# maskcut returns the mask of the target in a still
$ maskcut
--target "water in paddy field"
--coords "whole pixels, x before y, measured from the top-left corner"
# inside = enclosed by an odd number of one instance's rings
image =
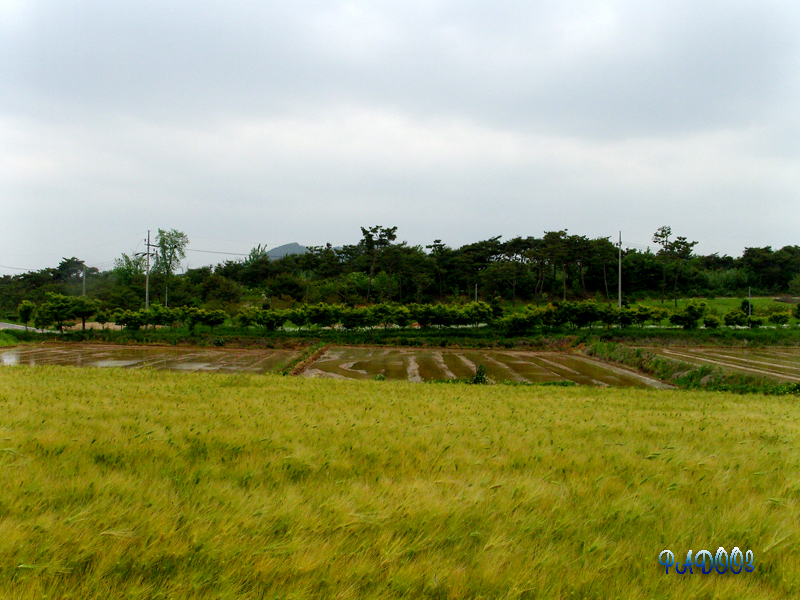
[[[649,350],[675,360],[698,365],[716,366],[728,371],[733,371],[757,376],[768,377],[781,381],[794,382],[800,382],[800,348],[791,347],[781,348],[773,347],[769,348],[653,348]]]
[[[42,346],[23,346],[0,350],[0,365],[12,366],[19,365],[60,365],[94,367],[152,368],[162,370],[239,372],[262,373],[273,372],[282,368],[298,355],[297,351],[268,349],[264,350],[237,349],[233,350],[148,347],[127,347],[100,345],[46,345]]]
[[[669,387],[649,377],[581,356],[549,352],[523,352],[519,351],[386,348],[332,347],[306,368],[302,376],[366,380],[381,376],[389,380],[422,381],[471,378],[482,364],[492,380],[525,383],[570,382],[583,385],[626,387]],[[22,346],[0,350],[0,365],[65,365],[87,367],[152,368],[161,370],[264,373],[278,371],[299,355],[292,350],[214,349],[51,344],[42,346]]]
[[[473,376],[478,365],[483,365],[488,376],[495,381],[509,381],[522,383],[571,382],[584,385],[627,387],[669,387],[658,381],[645,376],[584,357],[558,353],[485,350],[454,350],[332,347],[302,373],[304,377],[323,377],[349,379],[372,379],[380,375],[389,380],[423,381],[466,378]]]

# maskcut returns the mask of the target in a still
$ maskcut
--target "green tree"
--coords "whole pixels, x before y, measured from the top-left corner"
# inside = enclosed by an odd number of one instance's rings
[[[146,256],[143,254],[137,255],[132,253],[130,256],[123,253],[120,258],[115,259],[112,271],[118,280],[124,285],[129,285],[135,276],[145,274],[146,270]]]
[[[164,306],[169,306],[169,286],[172,277],[177,270],[182,260],[186,257],[185,253],[189,240],[185,233],[173,229],[169,231],[158,229],[158,233],[155,241],[157,248],[154,271],[163,274],[165,279],[165,299]]]
[[[390,325],[394,324],[395,311],[394,310],[394,305],[387,303],[382,303],[371,306],[368,313],[374,323],[384,326],[383,327],[385,331]]]
[[[407,306],[394,306],[394,323],[402,329],[404,329],[412,323],[411,312]]]
[[[258,325],[269,331],[273,331],[283,326],[287,320],[287,311],[279,310],[273,310],[264,310],[258,315],[257,320]]]
[[[727,313],[723,317],[723,321],[726,326],[731,327],[739,327],[747,325],[748,314],[739,309],[733,309]]]
[[[761,317],[755,316],[748,316],[747,323],[750,328],[757,328],[762,326],[765,320]]]
[[[215,327],[224,324],[228,317],[227,313],[223,310],[218,309],[216,310],[207,310],[201,311],[200,317],[202,324],[210,327],[212,335]]]
[[[150,306],[147,317],[148,324],[152,325],[155,327],[168,325],[172,323],[176,320],[176,316],[175,309],[171,309],[160,304],[157,302]]]
[[[675,305],[677,308],[677,290],[680,276],[683,272],[684,265],[688,263],[692,256],[693,248],[698,242],[694,241],[690,242],[685,237],[679,236],[674,240],[669,239],[672,233],[670,227],[665,226],[658,229],[653,237],[653,242],[663,247],[657,252],[657,257],[661,260],[663,265],[662,302],[663,304],[665,294],[666,282],[666,274],[668,265],[674,272],[673,293]]]
[[[180,312],[180,318],[189,333],[193,333],[195,327],[202,322],[202,314],[203,310],[195,307],[182,307],[178,309]]]
[[[116,324],[125,328],[125,329],[134,331],[140,329],[147,321],[147,317],[144,311],[119,310],[115,312],[113,317]]]
[[[33,320],[34,328],[41,331],[49,327],[53,322],[53,317],[51,312],[45,304],[38,306],[33,316]]]
[[[103,309],[99,309],[95,314],[95,318],[96,322],[100,324],[103,329],[105,329],[105,325],[112,319],[112,316],[108,310]]]
[[[670,238],[672,234],[671,227],[667,226],[661,226],[654,234],[652,239],[653,243],[661,246],[661,250],[657,253],[657,257],[662,264],[662,274],[663,274],[661,290],[661,302],[664,303],[665,299],[666,283],[666,279],[668,259],[668,255],[665,251],[670,242]]]
[[[27,332],[28,324],[32,318],[36,310],[36,305],[28,300],[24,300],[18,307],[17,311],[20,319],[24,324]]]
[[[74,298],[51,292],[46,293],[47,301],[39,307],[39,310],[45,312],[50,317],[50,322],[55,323],[61,333],[63,333],[63,327],[69,323],[75,316],[75,307]]]
[[[367,301],[371,300],[370,299],[373,279],[378,260],[383,250],[389,246],[396,240],[396,233],[397,227],[385,228],[381,226],[375,226],[367,229],[363,227],[361,229],[363,237],[359,245],[364,253],[371,258],[369,277],[369,284],[367,292]]]
[[[80,319],[82,323],[82,331],[85,331],[86,327],[86,320],[95,314],[99,308],[100,305],[98,301],[84,296],[79,296],[71,299],[73,307],[73,316]]]
[[[675,325],[679,325],[688,330],[697,328],[700,320],[706,312],[706,304],[703,302],[690,301],[684,309],[679,310],[672,313],[669,318],[671,323]]]
[[[342,311],[341,320],[343,327],[350,330],[354,329],[363,328],[371,326],[372,322],[369,308],[354,307],[356,308],[347,308]]]
[[[622,328],[627,327],[634,323],[637,316],[637,312],[636,309],[624,306],[622,308],[617,310],[617,317],[618,323]]]

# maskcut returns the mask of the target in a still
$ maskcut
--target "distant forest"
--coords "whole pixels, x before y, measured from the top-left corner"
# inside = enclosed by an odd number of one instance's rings
[[[157,251],[151,256],[150,303],[226,310],[230,315],[246,305],[270,308],[288,308],[301,303],[333,303],[354,306],[382,303],[457,303],[476,299],[491,302],[545,303],[563,300],[615,301],[617,297],[619,248],[608,238],[591,238],[562,231],[547,232],[541,237],[518,237],[504,241],[499,236],[451,249],[439,239],[424,247],[397,241],[397,227],[361,227],[361,239],[354,245],[309,247],[307,253],[287,255],[274,261],[260,245],[242,260],[226,260],[220,264],[177,272],[189,241],[183,232],[158,230]],[[667,300],[682,297],[744,296],[750,287],[754,295],[800,294],[800,246],[745,248],[740,257],[694,254],[695,242],[673,234],[669,227],[661,227],[653,236],[653,250],[622,249],[622,283],[624,300],[633,302],[647,298]],[[40,303],[48,292],[75,296],[82,294],[84,266],[79,257],[65,258],[57,267],[0,278],[0,311],[11,316],[23,300]],[[139,310],[145,304],[146,256],[122,254],[111,271],[86,270],[86,293],[107,309]]]

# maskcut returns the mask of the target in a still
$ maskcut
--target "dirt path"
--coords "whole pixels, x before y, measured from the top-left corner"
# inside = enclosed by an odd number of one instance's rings
[[[456,379],[456,375],[451,371],[445,362],[443,356],[441,352],[435,352],[432,356],[433,360],[442,372],[447,379]]]

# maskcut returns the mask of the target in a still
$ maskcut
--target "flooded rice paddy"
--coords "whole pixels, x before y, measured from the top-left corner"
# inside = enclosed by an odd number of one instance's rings
[[[575,354],[551,352],[527,352],[510,350],[331,347],[305,368],[301,376],[352,379],[373,379],[380,376],[390,380],[424,381],[468,378],[473,376],[478,365],[482,365],[492,380],[525,383],[570,382],[582,385],[626,387],[670,387],[647,376]],[[298,357],[300,351],[273,349],[228,349],[90,345],[47,344],[38,346],[26,345],[0,350],[0,365],[65,365],[91,367],[149,368],[179,371],[192,371],[265,373],[279,371]],[[800,348],[650,348],[666,357],[694,364],[716,366],[726,370],[773,378],[781,381],[800,382]]]
[[[21,346],[0,350],[0,365],[12,366],[17,365],[63,365],[89,367],[151,368],[160,370],[240,372],[261,373],[271,372],[281,369],[300,353],[295,351],[270,349],[264,350],[239,349],[235,350],[217,349],[112,346],[108,345],[45,345],[41,346]]]
[[[523,383],[570,382],[582,385],[636,387],[669,387],[657,380],[585,357],[553,352],[534,352],[482,350],[332,347],[305,368],[301,376],[352,379],[373,379],[380,375],[390,380],[425,381],[473,377],[478,365],[483,365],[488,376],[495,381],[509,381]],[[214,349],[118,346],[106,345],[65,345],[50,344],[41,346],[21,346],[0,350],[0,365],[66,365],[88,367],[148,368],[181,371],[241,372],[262,373],[278,371],[298,357],[298,351],[267,349]]]
[[[726,370],[773,378],[781,381],[800,382],[800,348],[792,347],[783,348],[773,347],[769,348],[653,348],[649,350],[666,357],[688,363],[701,365],[716,366]]]
[[[473,377],[478,365],[483,365],[488,376],[496,381],[509,381],[522,383],[571,382],[583,385],[634,387],[669,387],[654,379],[580,356],[551,352],[532,352],[485,350],[448,350],[345,347],[332,347],[303,372],[303,377],[325,377],[355,379],[372,379],[379,376],[392,380],[425,381]]]

